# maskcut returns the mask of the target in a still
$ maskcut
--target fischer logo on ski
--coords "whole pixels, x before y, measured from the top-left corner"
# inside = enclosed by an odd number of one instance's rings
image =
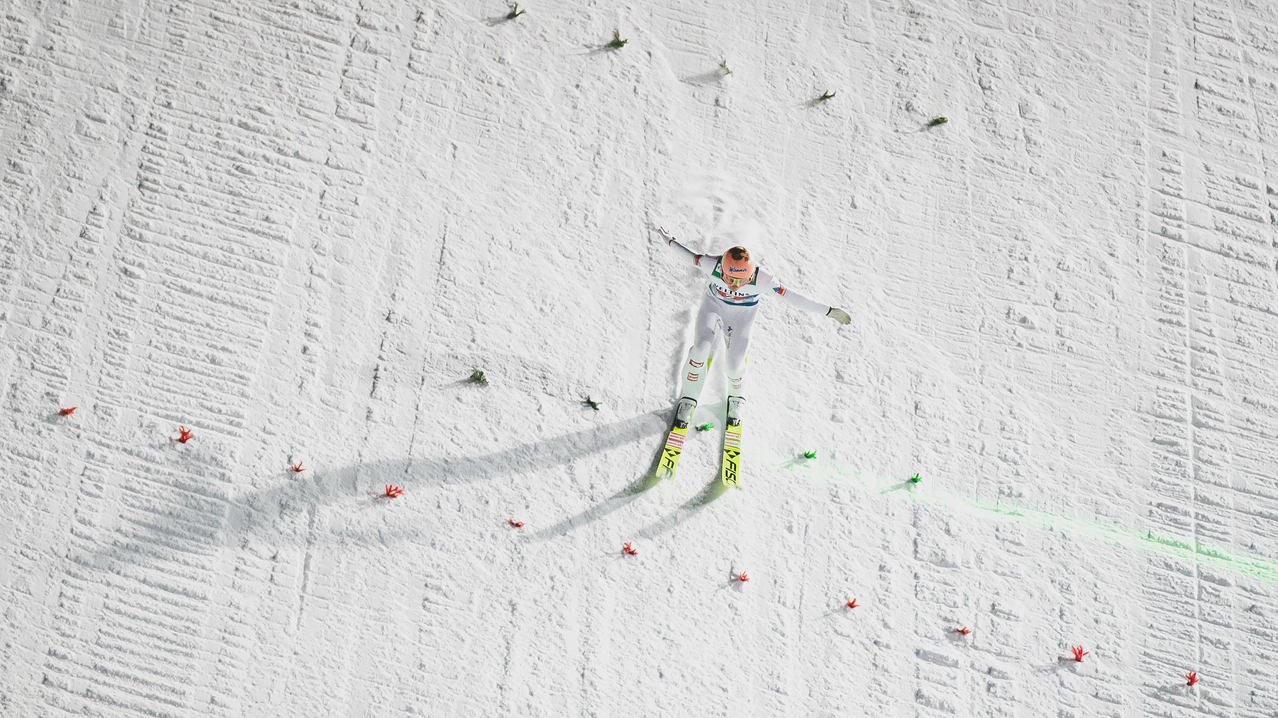
[[[738,423],[737,425],[726,428],[724,440],[721,476],[721,480],[724,485],[739,486],[740,427]]]

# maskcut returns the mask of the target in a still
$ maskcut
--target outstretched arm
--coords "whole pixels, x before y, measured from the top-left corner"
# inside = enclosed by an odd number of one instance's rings
[[[831,317],[841,324],[845,325],[850,323],[850,315],[841,309],[816,302],[784,286],[774,277],[769,277],[770,287],[776,296],[788,304],[804,311],[820,314]]]
[[[708,275],[713,273],[717,258],[712,255],[706,255],[694,253],[682,244],[665,230],[659,227],[657,231],[664,241],[683,259],[694,265],[702,273]]]

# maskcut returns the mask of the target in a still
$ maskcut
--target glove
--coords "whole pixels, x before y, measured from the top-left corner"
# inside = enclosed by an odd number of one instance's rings
[[[668,246],[675,238],[666,231],[663,227],[658,227],[657,231]]]
[[[826,315],[836,320],[842,325],[846,325],[850,323],[851,319],[850,315],[842,309],[831,307]]]

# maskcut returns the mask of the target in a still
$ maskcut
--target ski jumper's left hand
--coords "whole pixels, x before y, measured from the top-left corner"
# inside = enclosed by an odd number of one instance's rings
[[[827,313],[828,316],[834,319],[842,325],[847,325],[850,323],[851,319],[850,315],[842,309],[831,307]]]

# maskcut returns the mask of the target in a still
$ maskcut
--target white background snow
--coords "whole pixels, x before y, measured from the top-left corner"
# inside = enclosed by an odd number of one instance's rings
[[[3,716],[1197,716],[1278,716],[1278,232],[1278,6],[1266,0],[937,0],[538,2],[510,22],[502,2],[7,0],[0,24],[0,708]],[[717,491],[723,380],[712,379],[696,419],[720,425],[690,438],[674,482],[645,483],[670,415],[689,326],[704,284],[648,231],[660,223],[700,252],[745,243],[793,289],[853,313],[849,327],[765,301],[751,347],[742,491]],[[487,388],[464,382],[474,367],[487,372]],[[378,499],[386,483],[403,487],[401,499]],[[614,28],[629,43],[607,51]]]

